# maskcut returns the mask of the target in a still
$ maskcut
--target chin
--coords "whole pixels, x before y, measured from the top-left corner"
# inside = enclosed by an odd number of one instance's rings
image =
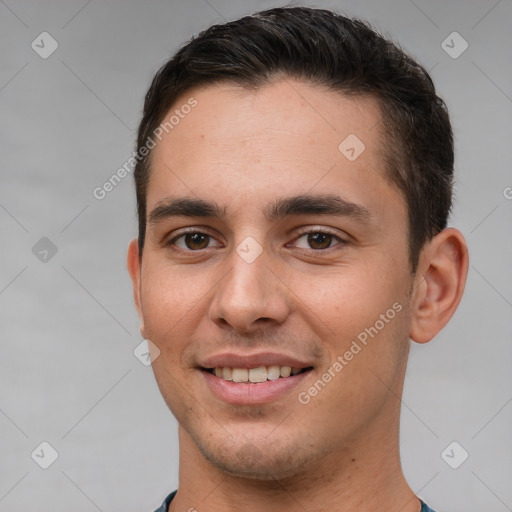
[[[206,452],[202,452],[203,455],[210,463],[223,472],[236,477],[253,480],[260,481],[282,480],[296,476],[303,470],[303,466],[298,462],[294,463],[291,461],[288,462],[271,460],[267,457],[259,460],[249,459],[234,459]]]
[[[218,469],[232,476],[259,481],[281,480],[290,478],[306,472],[315,459],[321,458],[313,447],[309,447],[312,453],[307,454],[308,445],[299,441],[288,444],[284,442],[279,443],[274,439],[273,443],[267,442],[252,442],[241,439],[239,445],[228,438],[226,444],[222,443],[215,445],[200,443],[196,443],[200,452],[206,460]],[[298,447],[302,447],[301,451]]]

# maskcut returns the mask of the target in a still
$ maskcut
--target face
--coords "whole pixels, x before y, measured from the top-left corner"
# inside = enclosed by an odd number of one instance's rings
[[[373,99],[351,98],[297,81],[281,80],[252,92],[227,83],[193,90],[178,101],[172,111],[193,97],[197,104],[154,148],[147,198],[148,223],[143,258],[139,263],[135,242],[131,246],[134,289],[144,335],[161,351],[152,366],[163,397],[180,424],[180,430],[203,460],[228,473],[261,479],[289,476],[334,454],[348,454],[356,441],[396,420],[397,400],[391,397],[401,389],[409,339],[409,303],[412,278],[409,265],[407,209],[402,195],[384,178],[382,123],[377,103]]]

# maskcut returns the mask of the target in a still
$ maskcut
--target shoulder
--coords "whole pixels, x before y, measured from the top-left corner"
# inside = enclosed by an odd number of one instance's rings
[[[421,511],[419,512],[436,512],[428,506],[425,502],[421,501],[422,505]],[[160,512],[159,510],[158,512]]]
[[[168,512],[168,508],[177,491],[173,492],[167,496],[162,504],[159,508],[154,511],[157,512]],[[427,509],[427,512],[431,510]],[[423,508],[422,511],[420,512],[423,512]]]

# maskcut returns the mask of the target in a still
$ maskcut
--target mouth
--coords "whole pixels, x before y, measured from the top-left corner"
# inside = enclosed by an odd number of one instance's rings
[[[231,351],[214,354],[200,361],[197,367],[205,385],[205,392],[230,405],[245,406],[267,404],[288,398],[291,393],[298,388],[304,386],[304,382],[314,373],[315,368],[310,361],[298,358],[294,355],[283,352],[262,352],[242,353],[238,351]]]
[[[307,367],[272,365],[263,366],[260,362],[259,366],[247,368],[225,366],[203,367],[199,368],[208,392],[225,404],[240,406],[258,406],[273,403],[286,399],[288,404],[290,394],[305,386],[304,381],[315,371],[311,365]]]
[[[225,381],[242,384],[256,384],[283,379],[287,379],[310,371],[314,368],[311,366],[305,368],[274,365],[268,366],[260,366],[252,368],[239,368],[225,367],[205,368],[201,367],[201,370]]]

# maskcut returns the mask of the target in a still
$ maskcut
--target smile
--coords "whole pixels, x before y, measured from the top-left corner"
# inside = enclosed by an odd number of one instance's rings
[[[304,368],[293,368],[289,366],[269,365],[271,366],[261,366],[253,368],[243,368],[217,367],[204,370],[223,380],[238,383],[259,383],[276,380],[282,378],[287,378],[308,371],[312,367]]]

